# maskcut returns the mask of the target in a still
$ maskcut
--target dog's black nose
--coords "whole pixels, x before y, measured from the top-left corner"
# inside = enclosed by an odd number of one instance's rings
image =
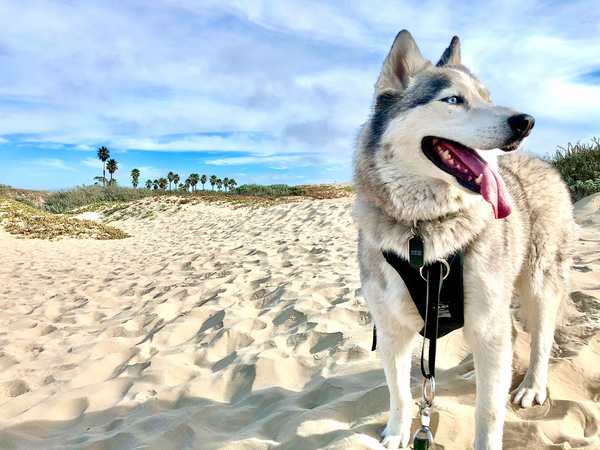
[[[523,138],[527,137],[530,133],[531,129],[534,127],[535,121],[533,117],[529,115],[525,114],[518,114],[520,115],[511,116],[508,120],[509,124],[518,137]]]

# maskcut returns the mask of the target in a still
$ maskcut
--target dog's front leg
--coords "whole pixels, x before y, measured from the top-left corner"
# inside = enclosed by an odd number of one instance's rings
[[[411,352],[416,332],[404,327],[387,327],[383,325],[378,331],[378,345],[386,378],[390,393],[390,410],[388,423],[382,434],[383,440],[382,444],[385,448],[394,450],[407,447],[411,436],[410,431],[412,416],[412,398],[410,386]]]
[[[465,337],[473,349],[476,377],[476,409],[475,413],[476,429],[474,445],[474,450],[501,450],[504,419],[506,410],[506,401],[511,379],[511,341],[510,318],[508,307],[500,311],[496,311],[492,314],[481,313],[476,317],[471,317],[471,324],[465,326]]]

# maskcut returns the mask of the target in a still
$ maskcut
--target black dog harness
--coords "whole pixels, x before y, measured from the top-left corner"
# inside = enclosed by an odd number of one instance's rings
[[[438,314],[439,320],[437,338],[441,337],[463,326],[464,322],[463,253],[456,253],[447,260],[451,270],[447,277],[441,283],[441,287],[433,286],[438,284],[434,281],[432,286],[439,290],[439,299]],[[393,252],[385,251],[383,253],[386,260],[398,273],[402,278],[421,316],[425,321],[427,298],[427,281],[420,275],[420,270],[412,267],[409,263]],[[436,262],[432,264],[424,266],[423,272],[429,271],[434,277],[441,262]],[[419,333],[424,336],[424,329]],[[430,332],[427,336],[433,336]]]
[[[411,266],[409,262],[394,252],[390,251],[382,251],[383,255],[388,263],[394,268],[403,280],[420,315],[427,325],[427,330],[421,329],[420,334],[429,338],[441,337],[457,329],[461,328],[464,324],[464,298],[463,275],[463,252],[458,252],[447,259],[450,270],[448,276],[444,279],[445,268],[442,263],[437,261],[432,264],[423,266],[422,270]],[[376,331],[374,327],[373,345],[372,350],[376,349]],[[428,298],[432,300],[429,304],[431,312],[428,318]],[[426,279],[428,275],[430,277],[429,290]],[[432,315],[437,311],[438,320]]]

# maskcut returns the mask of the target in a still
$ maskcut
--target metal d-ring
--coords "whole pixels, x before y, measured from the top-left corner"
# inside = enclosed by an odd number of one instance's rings
[[[446,272],[443,276],[442,280],[444,280],[449,276],[450,270],[450,266],[446,260],[442,259],[439,259],[436,261],[442,263],[446,270]],[[423,280],[427,281],[423,274],[423,270],[424,266],[423,266],[419,268],[420,274]]]

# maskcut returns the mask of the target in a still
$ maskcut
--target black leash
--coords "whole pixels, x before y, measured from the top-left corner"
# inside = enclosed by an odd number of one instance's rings
[[[438,334],[439,317],[438,317],[440,297],[444,275],[444,271],[445,267],[442,262],[437,262],[423,270],[426,274],[427,291],[425,321],[421,358],[421,372],[424,378],[429,379],[435,376],[436,345]],[[425,350],[425,340],[429,341],[428,369],[426,370],[424,358]],[[446,277],[450,274],[446,272]]]
[[[424,326],[420,333],[423,337],[421,357],[421,372],[423,376],[423,398],[420,405],[421,428],[413,435],[414,449],[427,449],[434,443],[429,427],[435,393],[435,367],[437,338],[464,326],[463,254],[459,252],[449,258],[449,262],[441,259],[429,265],[424,265],[424,242],[416,221],[411,229],[413,235],[408,242],[409,261],[405,260],[394,252],[386,251],[382,252],[386,260],[402,278],[424,322]],[[374,325],[372,350],[376,350],[377,340],[376,329]],[[425,362],[425,350],[426,340],[429,344],[427,364]],[[426,390],[429,383],[429,392]],[[443,283],[449,277],[448,281]]]
[[[423,302],[414,301],[424,321],[424,326],[420,333],[425,339],[423,341],[421,359],[421,371],[423,376],[428,379],[435,375],[435,365],[436,345],[437,339],[462,326],[464,322],[462,307],[463,301],[460,302],[460,307],[451,309],[458,309],[453,316],[449,314],[443,317],[443,326],[440,328],[440,306],[446,310],[448,306],[441,303],[441,296],[445,278],[449,276],[448,267],[453,267],[445,262],[438,262],[431,265],[423,267],[422,273],[424,273],[426,288],[425,297]],[[424,361],[425,349],[425,340],[429,340],[429,354],[428,363],[429,369],[426,370]],[[373,330],[373,336],[372,351],[376,350],[377,342],[377,337],[376,328],[374,325]],[[384,254],[392,266],[396,269],[396,265],[390,262],[390,253],[384,252]],[[462,269],[462,261],[455,258],[453,262]]]

